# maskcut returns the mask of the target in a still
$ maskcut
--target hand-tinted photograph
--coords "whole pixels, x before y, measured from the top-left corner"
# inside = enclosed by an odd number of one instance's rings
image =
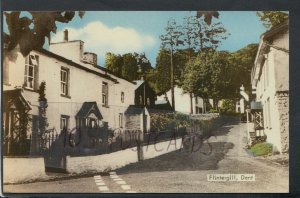
[[[3,11],[2,50],[2,149],[3,193],[234,193],[289,193],[289,11],[195,11]]]

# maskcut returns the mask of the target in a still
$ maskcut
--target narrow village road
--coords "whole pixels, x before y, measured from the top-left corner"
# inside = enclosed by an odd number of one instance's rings
[[[4,185],[4,192],[13,192],[17,193],[26,192],[26,193],[35,192],[57,193],[61,192],[84,193],[90,192],[91,193],[112,192],[116,193],[129,192],[127,193],[164,192],[171,193],[176,192],[180,193],[185,192],[204,193],[221,192],[288,192],[289,180],[288,167],[275,164],[271,162],[255,158],[251,156],[244,150],[246,130],[246,124],[240,123],[225,126],[216,131],[209,141],[212,146],[212,152],[209,154],[207,143],[198,152],[192,152],[176,151],[151,159],[145,160],[141,162],[129,165],[109,174],[96,174],[92,176],[73,179],[45,182],[39,182],[27,184],[15,185]],[[255,174],[255,181],[227,181],[225,182],[207,181],[207,174]]]

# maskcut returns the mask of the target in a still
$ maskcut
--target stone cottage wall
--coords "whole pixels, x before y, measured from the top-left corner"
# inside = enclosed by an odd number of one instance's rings
[[[140,125],[141,119],[139,114],[134,114],[126,115],[125,113],[125,127],[126,129],[130,129],[141,130],[141,126]]]
[[[281,141],[281,152],[284,153],[288,152],[289,150],[289,93],[287,92],[277,92],[276,95],[278,108],[279,114],[280,129]]]

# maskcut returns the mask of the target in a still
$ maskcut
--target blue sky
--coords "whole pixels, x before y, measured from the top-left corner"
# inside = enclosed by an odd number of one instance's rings
[[[57,23],[58,28],[56,35],[52,34],[52,42],[61,41],[63,37],[63,30],[67,28],[69,31],[69,40],[78,39],[85,41],[85,51],[89,51],[98,54],[98,64],[104,66],[104,57],[106,52],[120,53],[121,54],[128,52],[145,52],[153,66],[155,66],[155,59],[160,47],[160,43],[159,36],[164,33],[167,22],[170,18],[175,19],[178,23],[182,23],[184,17],[190,15],[195,15],[196,12],[182,11],[101,11],[95,12],[88,11],[81,20],[77,15],[69,24]],[[219,19],[231,35],[223,43],[218,49],[221,50],[235,51],[251,43],[258,43],[260,35],[266,31],[255,12],[247,11],[226,11],[220,13]]]

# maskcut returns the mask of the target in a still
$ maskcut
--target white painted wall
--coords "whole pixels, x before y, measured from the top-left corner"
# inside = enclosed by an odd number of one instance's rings
[[[70,116],[70,128],[75,127],[75,116],[81,107],[83,102],[87,102],[96,101],[99,108],[103,116],[103,121],[108,122],[110,127],[114,128],[119,127],[119,113],[123,113],[129,105],[134,104],[134,84],[123,79],[110,75],[114,78],[118,80],[118,84],[92,73],[83,70],[56,59],[34,51],[31,53],[39,56],[39,68],[38,77],[39,85],[42,81],[46,81],[46,97],[48,101],[47,116],[49,124],[49,128],[55,127],[59,133],[60,129],[60,115],[66,115]],[[16,86],[22,87],[24,82],[25,64],[25,59],[19,52],[16,62],[7,61],[9,63],[4,65],[4,69],[9,71],[9,83],[4,86],[4,90],[12,89]],[[62,66],[69,69],[70,77],[69,83],[70,85],[70,98],[62,97],[61,95],[60,72]],[[36,91],[24,90],[23,95],[30,102],[32,109],[29,114],[38,115],[38,94]],[[102,106],[102,82],[107,82],[109,86],[108,101],[108,107]],[[124,103],[121,102],[121,91],[125,92]],[[85,64],[91,67],[96,71],[102,73],[103,71],[96,68],[91,65]]]
[[[76,41],[62,42],[54,43],[50,43],[49,47],[49,51],[59,55],[75,62],[80,64],[83,57],[83,48],[84,42],[79,40],[74,40]]]
[[[241,98],[240,100],[236,102],[236,112],[239,113],[243,113],[241,114],[245,113],[245,102],[244,98]]]
[[[31,158],[15,158],[3,157],[3,184],[14,184],[27,182],[40,181],[45,181],[56,178],[60,178],[67,177],[71,175],[80,175],[85,173],[100,172],[104,172],[120,168],[129,164],[138,162],[137,149],[136,147],[131,148],[107,154],[92,156],[77,157],[73,157],[67,156],[67,164],[66,168],[69,173],[68,175],[47,175],[45,172],[45,168],[44,161],[43,157]],[[179,139],[168,141],[160,142],[155,144],[147,145],[143,146],[144,159],[149,159],[180,149],[182,145],[182,138],[177,138]]]
[[[263,65],[261,74],[258,79],[256,86],[256,100],[262,102],[263,107],[264,125],[264,132],[267,136],[267,142],[274,144],[274,151],[278,151],[281,152],[281,142],[280,125],[279,120],[280,120],[278,107],[276,99],[276,91],[285,91],[289,89],[289,68],[288,63],[289,57],[287,53],[278,50],[271,47],[269,53],[265,55],[266,60]],[[286,34],[282,35],[274,41],[274,45],[288,49],[288,31]],[[270,103],[270,107],[268,107],[268,99]],[[270,119],[270,122],[267,120]],[[278,58],[280,59],[278,62]]]
[[[3,160],[3,182],[4,184],[9,183],[19,183],[33,181],[38,180],[36,179],[42,180],[48,177],[45,172],[44,159],[43,157],[33,158],[14,158],[4,157]]]
[[[176,86],[174,89],[175,103],[175,111],[177,111],[183,113],[190,114],[190,96],[188,93],[184,93],[182,89]],[[198,104],[196,104],[195,97],[193,97],[193,112],[195,115],[196,111],[196,107],[198,107],[202,108],[202,111],[204,111],[204,105],[203,100],[201,97],[197,97],[198,99]],[[167,96],[170,103],[172,106],[171,91],[170,89],[167,93]],[[165,95],[162,95],[157,97],[157,100],[164,100]]]

